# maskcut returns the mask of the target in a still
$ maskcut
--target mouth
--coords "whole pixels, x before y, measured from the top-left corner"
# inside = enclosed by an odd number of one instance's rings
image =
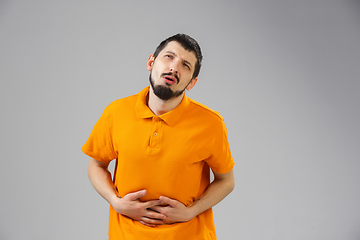
[[[173,76],[172,75],[171,73],[166,73],[162,74],[162,76],[164,80],[167,85],[172,85],[176,83],[179,83],[179,77],[178,79],[177,75]]]
[[[170,85],[175,84],[176,80],[175,82],[175,79],[167,76],[163,78],[165,82],[166,83]]]

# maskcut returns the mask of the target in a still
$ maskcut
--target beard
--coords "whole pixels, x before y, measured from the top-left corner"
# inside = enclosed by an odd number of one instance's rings
[[[160,99],[166,101],[171,100],[169,99],[175,98],[179,96],[185,91],[186,87],[183,90],[177,91],[174,92],[170,87],[161,85],[155,85],[150,72],[149,79],[150,83],[155,95]]]

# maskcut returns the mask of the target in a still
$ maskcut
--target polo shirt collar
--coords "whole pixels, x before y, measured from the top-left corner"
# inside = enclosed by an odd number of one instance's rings
[[[159,116],[162,120],[166,122],[169,126],[174,126],[181,117],[184,112],[189,104],[190,103],[190,99],[184,93],[184,96],[181,102],[177,107],[170,111],[164,114]],[[135,108],[138,117],[141,118],[149,118],[156,117],[156,115],[151,111],[147,105],[147,97],[149,90],[149,86],[148,86],[139,93]]]

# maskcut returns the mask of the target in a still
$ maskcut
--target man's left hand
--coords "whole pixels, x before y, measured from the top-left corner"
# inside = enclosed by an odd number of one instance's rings
[[[166,224],[170,224],[178,222],[184,222],[189,221],[194,217],[190,208],[187,207],[182,203],[176,200],[163,196],[162,195],[159,199],[164,206],[155,206],[151,208],[151,209],[160,213],[161,214],[166,216],[166,218],[162,221]]]

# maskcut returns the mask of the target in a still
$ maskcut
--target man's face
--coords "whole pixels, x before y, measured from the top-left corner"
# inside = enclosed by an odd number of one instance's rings
[[[197,61],[195,53],[184,49],[178,42],[174,41],[168,43],[162,51],[158,55],[155,60],[152,54],[150,56],[147,63],[147,68],[150,72],[150,82],[156,96],[163,100],[168,100],[181,95],[185,89],[190,90],[195,84],[198,78],[192,79],[192,78],[196,62]]]

